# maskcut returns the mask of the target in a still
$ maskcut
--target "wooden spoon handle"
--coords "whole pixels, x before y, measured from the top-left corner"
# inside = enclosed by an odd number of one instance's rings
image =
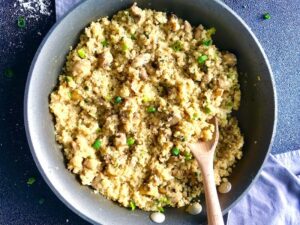
[[[208,225],[224,225],[224,223],[221,209],[219,201],[215,184],[213,167],[213,163],[207,163],[210,164],[201,168],[202,172],[204,186],[205,192],[205,196],[207,211]]]

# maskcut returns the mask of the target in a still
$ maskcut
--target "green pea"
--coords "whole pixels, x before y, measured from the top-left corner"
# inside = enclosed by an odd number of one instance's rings
[[[83,59],[86,58],[86,54],[83,48],[82,48],[78,50],[77,53],[79,57]]]
[[[118,104],[122,102],[122,98],[120,96],[116,96],[118,97],[115,97],[115,103]]]
[[[207,59],[208,59],[208,56],[206,55],[201,55],[203,56],[199,56],[197,60],[199,64],[204,64]]]
[[[135,142],[134,138],[131,137],[127,139],[127,144],[128,146],[132,146]]]
[[[153,113],[157,111],[155,107],[153,106],[149,106],[147,109],[148,114],[149,113]]]
[[[93,143],[92,147],[96,150],[99,150],[101,148],[102,142],[102,141],[98,139]]]
[[[174,146],[171,150],[172,155],[174,156],[178,156],[180,153],[180,152],[179,148],[175,147]]]

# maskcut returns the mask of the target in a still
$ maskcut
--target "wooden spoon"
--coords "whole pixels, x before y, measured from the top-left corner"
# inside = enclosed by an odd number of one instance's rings
[[[197,143],[189,144],[190,149],[198,163],[201,170],[203,179],[205,196],[206,204],[207,211],[208,225],[224,225],[224,223],[220,205],[218,197],[214,178],[213,163],[215,150],[218,142],[219,136],[218,123],[215,117],[213,120],[215,127],[214,134],[212,140],[205,142],[198,141]]]

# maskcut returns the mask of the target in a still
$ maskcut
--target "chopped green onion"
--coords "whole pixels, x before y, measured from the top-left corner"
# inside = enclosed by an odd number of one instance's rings
[[[271,17],[269,13],[264,13],[263,16],[264,21],[265,20],[269,20]]]
[[[28,177],[27,184],[30,185],[34,184],[36,180],[35,177],[30,177],[29,179]]]
[[[93,144],[92,146],[95,150],[99,150],[102,144],[101,140],[97,139]]]
[[[226,107],[231,108],[233,107],[233,103],[230,101],[226,103]]]
[[[146,96],[145,96],[142,98],[143,102],[147,102],[151,101],[151,98],[150,98]]]
[[[135,142],[134,138],[131,137],[127,139],[127,144],[128,146],[132,146]]]
[[[115,103],[118,104],[122,102],[122,98],[120,96],[116,96],[118,97],[115,97]]]
[[[77,52],[79,57],[83,59],[86,58],[86,54],[83,48],[79,49]]]
[[[96,131],[96,133],[100,133],[101,132],[101,128],[97,128]]]
[[[171,150],[172,155],[174,156],[178,156],[180,153],[180,152],[179,148],[175,147],[174,146]]]
[[[212,45],[212,40],[210,39],[208,40],[206,40],[202,42],[203,45],[208,46]]]
[[[153,106],[149,106],[147,109],[148,114],[149,113],[153,113],[156,112],[156,108]]]
[[[163,213],[164,212],[164,208],[160,206],[157,207],[157,208],[159,212]]]
[[[128,47],[126,43],[123,43],[122,47],[122,51],[124,51],[124,52],[128,50]]]
[[[159,199],[159,202],[164,203],[168,201],[169,200],[165,197],[163,197]]]
[[[131,34],[131,38],[132,40],[136,40],[137,38],[136,39],[136,34],[134,33],[135,34]]]
[[[72,98],[72,92],[68,92],[68,97],[71,98]]]
[[[216,32],[216,28],[214,27],[211,28],[207,30],[207,34],[210,38],[212,34],[213,36]]]
[[[70,76],[66,76],[65,79],[65,81],[69,82],[73,81],[73,78]]]
[[[211,110],[207,105],[204,109],[204,110],[206,114],[210,114],[211,112]]]
[[[105,98],[104,99],[107,101],[111,101],[112,97],[113,96],[108,95],[103,97]]]
[[[24,16],[19,16],[18,19],[17,23],[19,28],[25,28],[26,24],[26,21]]]
[[[181,51],[183,47],[183,44],[179,41],[177,41],[171,45],[172,49],[176,52]]]
[[[40,200],[38,201],[41,206],[45,201],[45,199],[44,198],[40,198],[42,199],[38,199]]]
[[[199,117],[198,113],[194,113],[192,117],[193,120],[197,120]]]
[[[4,70],[4,77],[5,75],[8,79],[9,78],[13,77],[14,73],[13,73],[12,69],[8,68]]]
[[[159,203],[166,204],[170,204],[170,200],[168,198],[164,197],[163,197],[159,199]]]
[[[185,160],[191,160],[192,158],[192,154],[188,152],[186,152],[185,155]]]
[[[197,60],[199,64],[204,64],[207,59],[208,59],[208,56],[206,55],[201,55],[203,56],[199,56]]]
[[[136,209],[136,204],[132,201],[131,200],[129,204],[132,212],[133,211]]]
[[[103,47],[107,47],[108,45],[108,41],[104,39],[101,43]]]

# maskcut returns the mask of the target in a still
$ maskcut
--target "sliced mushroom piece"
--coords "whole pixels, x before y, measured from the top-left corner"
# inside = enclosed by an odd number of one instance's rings
[[[191,32],[192,28],[191,24],[187,21],[184,21],[184,28],[185,32]]]
[[[140,71],[139,75],[142,80],[147,80],[148,78],[148,74],[145,68],[143,66]]]
[[[75,63],[72,70],[72,75],[74,76],[83,75],[81,76],[89,75],[91,72],[91,64],[89,60],[83,59],[85,60],[81,60]]]
[[[180,27],[177,16],[173,14],[172,14],[169,19],[169,22],[168,22],[172,31],[177,31],[181,28]]]
[[[169,122],[168,120],[170,126],[172,126],[176,124],[182,119],[180,115],[178,114],[174,114],[173,116],[169,118]]]
[[[83,164],[85,168],[95,171],[98,165],[98,161],[96,159],[90,158],[88,158],[84,160]]]
[[[166,194],[167,192],[166,188],[164,187],[159,187],[158,190],[161,194]]]
[[[144,17],[144,13],[142,9],[138,7],[136,2],[135,2],[130,9],[130,12],[133,17],[134,17],[136,22],[140,22],[143,21]]]
[[[145,66],[145,67],[148,74],[151,75],[155,75],[155,69],[152,65],[148,64]]]
[[[124,133],[117,133],[115,139],[115,145],[116,147],[125,146],[126,144],[126,134]]]
[[[130,87],[132,91],[136,94],[138,94],[141,87],[139,83],[135,80],[131,82]]]
[[[72,140],[71,145],[74,150],[78,150],[78,146],[76,142],[74,140],[73,142]]]
[[[200,38],[202,33],[204,29],[205,28],[201,25],[199,25],[196,29],[195,27],[194,35],[195,39],[199,39]]]
[[[138,55],[133,61],[132,64],[133,67],[140,67],[146,64],[150,61],[151,57],[152,56],[148,53],[145,53],[143,54]]]
[[[140,193],[140,194],[145,195],[147,195],[149,191],[149,188],[147,186],[143,185],[141,186],[140,186],[138,190]]]
[[[102,53],[101,53],[98,59],[99,65],[104,68],[108,68],[113,61],[113,57],[109,50],[106,50]]]

